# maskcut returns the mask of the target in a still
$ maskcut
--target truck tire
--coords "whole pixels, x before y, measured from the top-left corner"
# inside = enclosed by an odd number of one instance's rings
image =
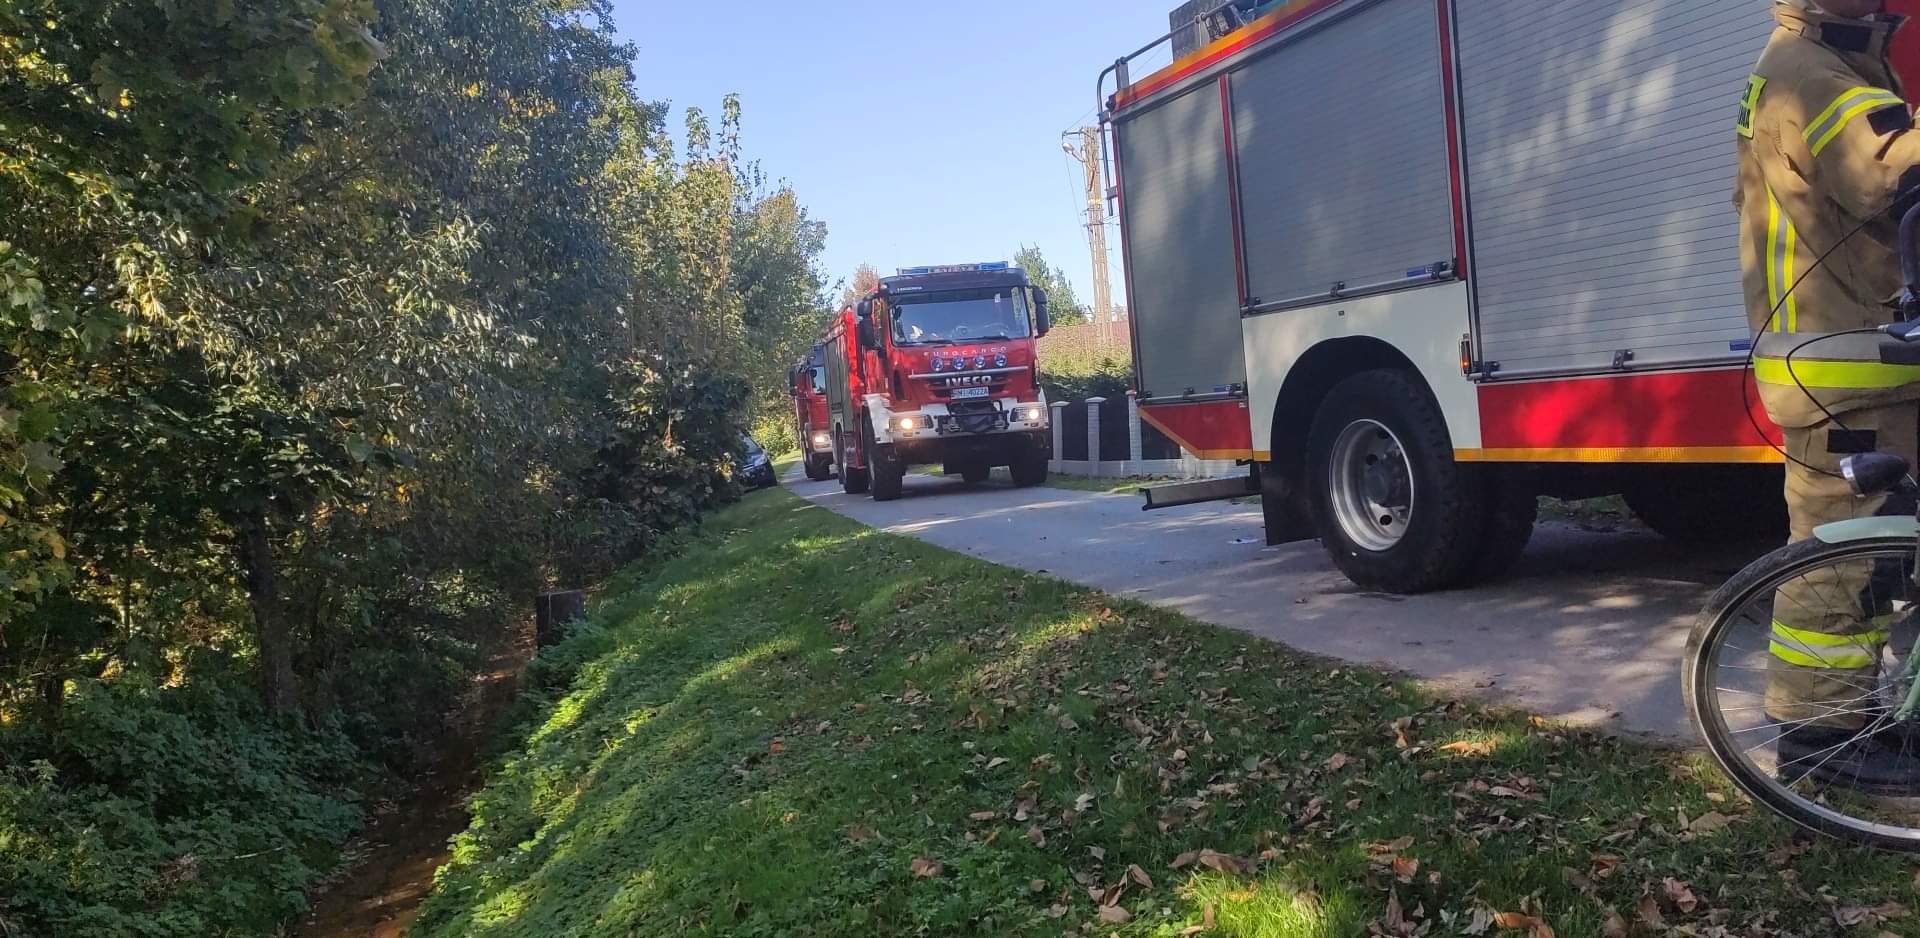
[[[843,492],[850,495],[864,494],[868,491],[869,483],[868,470],[849,468],[844,441],[836,440],[835,464],[840,467],[839,475]]]
[[[1487,476],[1481,480],[1486,494],[1486,507],[1480,547],[1471,566],[1459,585],[1476,585],[1501,579],[1520,558],[1531,539],[1538,518],[1539,498],[1534,486],[1518,479]]]
[[[897,449],[891,444],[879,444],[872,446],[868,463],[868,472],[870,476],[870,492],[876,502],[897,500],[902,494],[906,466],[900,460]],[[875,439],[870,419],[863,419],[863,430],[868,440]]]
[[[1697,545],[1755,540],[1785,540],[1789,533],[1782,470],[1772,466],[1684,466],[1672,468],[1628,488],[1624,495],[1628,505],[1643,522],[1665,538],[1682,544]]]
[[[875,501],[884,502],[898,499],[902,496],[905,468],[891,444],[875,446],[870,466],[871,480],[871,495]]]
[[[1374,370],[1350,377],[1332,389],[1313,420],[1307,447],[1310,504],[1317,535],[1340,571],[1364,589],[1403,594],[1430,592],[1459,584],[1471,573],[1489,520],[1481,476],[1456,463],[1444,417],[1418,378],[1400,370]]]
[[[804,460],[805,475],[808,479],[814,481],[824,481],[831,478],[831,462],[826,456],[808,454]]]
[[[1049,461],[1047,452],[1037,449],[1030,449],[1017,454],[1010,466],[1010,474],[1015,485],[1019,487],[1034,487],[1044,484],[1049,476]]]

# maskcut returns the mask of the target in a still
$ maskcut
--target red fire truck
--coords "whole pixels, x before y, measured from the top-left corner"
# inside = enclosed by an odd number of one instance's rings
[[[831,478],[833,473],[832,437],[830,426],[826,385],[825,348],[817,344],[789,372],[790,392],[795,410],[798,446],[802,455],[804,471],[808,479],[821,481]]]
[[[1045,481],[1052,452],[1048,408],[1039,384],[1035,340],[1050,330],[1046,297],[1020,269],[1002,262],[902,269],[840,316],[824,341],[828,403],[836,465],[847,493],[870,492],[877,501],[899,498],[906,469],[914,464],[935,464],[973,484],[985,481],[993,467],[1009,467],[1016,485],[1031,486]]]
[[[1744,0],[1548,4],[1533,0],[1220,0],[1175,11],[1172,34],[1108,68],[1099,82],[1114,172],[1142,416],[1198,455],[1250,461],[1251,479],[1161,490],[1149,496],[1150,508],[1260,491],[1272,543],[1319,538],[1347,576],[1367,588],[1416,593],[1495,575],[1520,554],[1531,531],[1537,494],[1581,497],[1620,492],[1652,527],[1679,538],[1784,529],[1777,441],[1743,366],[1750,344],[1732,204],[1734,119],[1748,73],[1773,27],[1765,4]],[[1168,41],[1177,45],[1174,64],[1147,77],[1130,76],[1130,61]]]

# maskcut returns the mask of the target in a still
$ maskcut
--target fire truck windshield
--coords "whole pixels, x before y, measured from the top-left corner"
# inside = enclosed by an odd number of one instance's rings
[[[816,394],[824,394],[826,390],[825,368],[816,365],[809,369],[813,391]]]
[[[894,342],[899,345],[949,345],[993,339],[1025,338],[1031,334],[1025,289],[1002,287],[896,297],[893,318]]]

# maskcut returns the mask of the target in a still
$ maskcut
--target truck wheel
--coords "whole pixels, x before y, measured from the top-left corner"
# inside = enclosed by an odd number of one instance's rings
[[[1032,487],[1044,484],[1049,476],[1049,465],[1048,454],[1044,451],[1036,449],[1022,452],[1015,457],[1010,467],[1010,472],[1015,485],[1021,487]]]
[[[868,470],[849,468],[846,456],[846,448],[843,442],[836,440],[835,464],[840,467],[839,472],[843,492],[850,495],[857,495],[867,493],[869,486]]]
[[[1628,505],[1643,522],[1665,538],[1683,544],[1706,544],[1756,540],[1784,540],[1789,532],[1781,468],[1769,466],[1681,466],[1658,472],[1654,477],[1635,483],[1624,494]]]
[[[874,500],[880,502],[896,500],[902,496],[905,468],[893,445],[875,445],[870,465],[871,477],[871,493]]]
[[[813,481],[825,481],[831,477],[830,462],[825,456],[815,455],[808,455],[805,459],[804,464],[806,477]]]
[[[1376,370],[1355,375],[1334,387],[1316,415],[1308,437],[1308,470],[1314,525],[1323,544],[1340,570],[1362,588],[1405,594],[1423,593],[1456,585],[1469,573],[1481,546],[1487,511],[1480,478],[1455,462],[1443,414],[1415,378],[1399,370]]]
[[[961,467],[959,474],[967,485],[979,485],[989,480],[991,476],[991,467],[981,464],[968,464]]]
[[[1500,579],[1518,561],[1531,539],[1538,517],[1539,498],[1534,486],[1522,479],[1490,475],[1482,478],[1486,498],[1485,525],[1479,550],[1461,585],[1480,584]]]

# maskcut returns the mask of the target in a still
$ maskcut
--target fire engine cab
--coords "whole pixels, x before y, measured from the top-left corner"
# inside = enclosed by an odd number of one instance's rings
[[[826,388],[825,348],[817,344],[789,372],[789,388],[795,410],[797,440],[807,478],[817,482],[833,477],[832,444]]]
[[[1048,406],[1039,385],[1035,340],[1050,330],[1046,295],[1018,267],[1000,262],[902,269],[840,316],[823,343],[834,458],[847,493],[870,492],[877,501],[899,498],[908,466],[933,463],[973,484],[985,481],[994,467],[1008,467],[1016,485],[1038,485],[1047,478],[1051,447]]]

